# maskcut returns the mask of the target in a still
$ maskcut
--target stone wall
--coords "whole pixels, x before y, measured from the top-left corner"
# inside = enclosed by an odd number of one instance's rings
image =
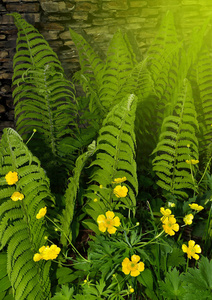
[[[198,26],[202,24],[206,17],[210,15],[212,11],[212,1],[206,0],[74,0],[2,0],[0,7],[0,133],[4,127],[13,126],[13,105],[11,93],[12,65],[12,58],[15,52],[15,48],[17,31],[13,23],[13,18],[6,13],[18,12],[30,23],[34,25],[44,36],[58,56],[66,73],[68,78],[71,78],[74,72],[79,69],[79,63],[76,49],[70,37],[69,31],[69,27],[82,34],[103,58],[107,49],[108,44],[118,27],[128,32],[140,48],[141,55],[146,51],[153,39],[158,29],[164,14],[169,10],[173,11],[178,32],[180,37],[186,37],[191,31],[194,26]]]

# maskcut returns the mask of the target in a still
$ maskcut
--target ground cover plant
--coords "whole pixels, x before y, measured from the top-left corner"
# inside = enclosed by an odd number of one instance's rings
[[[212,65],[211,54],[205,43],[209,20],[199,29],[195,29],[189,41],[178,40],[172,13],[167,14],[155,39],[142,60],[138,61],[126,34],[117,31],[110,43],[105,61],[103,61],[82,36],[70,29],[70,37],[74,42],[79,54],[81,69],[74,75],[74,83],[68,80],[56,55],[39,32],[18,14],[12,13],[18,32],[16,51],[13,61],[13,95],[15,107],[16,129],[6,128],[1,139],[0,154],[0,299],[50,299],[54,300],[85,299],[89,300],[102,299],[177,299],[187,300],[212,299],[212,218],[212,182],[211,171],[212,137]],[[82,85],[84,96],[76,96],[75,83]]]

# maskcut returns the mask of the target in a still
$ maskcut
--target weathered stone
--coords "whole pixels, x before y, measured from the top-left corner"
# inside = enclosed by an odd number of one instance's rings
[[[0,40],[4,40],[6,37],[6,35],[0,35]]]
[[[19,3],[18,6],[18,11],[21,12],[38,12],[40,8],[40,7],[39,3],[29,3],[31,4],[25,3]],[[17,11],[17,4],[9,3],[10,4],[6,4],[6,9],[9,11]]]
[[[138,1],[130,1],[130,7],[138,7],[136,8],[140,7],[144,7],[147,6],[147,2],[145,1],[140,1],[136,0]]]
[[[65,41],[64,44],[66,46],[73,46],[74,44],[75,43],[71,40],[69,41]]]
[[[115,10],[127,10],[128,8],[127,0],[115,0],[117,1],[112,1],[105,3],[105,1],[102,5],[102,9],[105,10],[109,9],[110,11],[110,9]]]
[[[0,24],[14,24],[14,18],[11,16],[4,14],[0,19]]]
[[[47,17],[49,21],[54,21],[52,22],[59,21],[70,21],[72,19],[72,15],[69,11],[68,14],[62,15],[54,15],[56,14],[52,15],[48,15]]]
[[[88,13],[86,12],[74,12],[72,16],[73,19],[76,20],[87,20],[88,18]]]
[[[146,19],[145,18],[135,17],[128,17],[127,20],[128,23],[142,23],[146,21]]]
[[[76,2],[75,11],[83,11],[90,12],[90,13],[94,11],[98,10],[98,5],[96,4],[94,4],[87,2],[80,3]]]
[[[87,28],[83,30],[88,34],[92,34],[90,35],[94,34],[97,34],[104,33],[108,32],[108,26],[94,26],[96,27]]]
[[[95,18],[97,19],[93,19],[92,24],[95,25],[110,25],[114,24],[112,25],[116,24],[118,25],[122,24],[126,24],[126,20],[124,18],[120,19],[122,18],[104,18],[106,19],[99,18]]]
[[[0,79],[12,79],[13,73],[8,73],[3,70],[1,71],[0,72]]]
[[[159,10],[157,9],[143,8],[142,10],[141,17],[145,17],[154,16],[159,14]]]
[[[61,39],[66,40],[70,40],[71,39],[70,32],[68,31],[64,31],[66,32],[62,32],[59,36]]]
[[[58,39],[58,32],[54,30],[55,31],[48,30],[50,31],[44,32],[43,31],[43,35],[45,39],[50,40],[54,40]]]
[[[0,113],[4,113],[6,110],[4,106],[0,104]]]
[[[9,85],[5,85],[1,87],[1,92],[5,93],[9,93],[7,92],[11,91],[11,87]]]
[[[23,18],[28,22],[31,24],[39,23],[40,21],[40,13],[30,13],[26,12],[28,13],[23,14]]]
[[[141,16],[141,14],[139,10],[134,8],[131,8],[125,11],[117,11],[115,15],[117,17],[121,17],[136,16]]]
[[[57,3],[50,1],[48,2],[41,2],[41,6],[43,10],[48,12],[49,13],[53,12],[57,12],[59,11],[59,7],[58,3]]]
[[[7,57],[9,53],[6,51],[0,51],[0,59],[3,58]]]
[[[50,22],[52,23],[47,23],[41,24],[41,25],[44,31],[45,30],[52,30],[63,31],[65,27],[62,25],[58,23],[54,23]]]

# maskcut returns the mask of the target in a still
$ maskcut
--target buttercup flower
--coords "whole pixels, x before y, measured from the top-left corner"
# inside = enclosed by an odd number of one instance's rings
[[[201,249],[199,245],[197,243],[195,246],[195,241],[191,240],[188,243],[188,247],[184,244],[183,243],[182,248],[183,252],[187,253],[188,258],[191,259],[192,257],[196,260],[200,259],[199,258],[199,255],[195,253],[201,253]]]
[[[7,173],[5,177],[6,181],[8,184],[8,185],[12,185],[16,183],[18,180],[18,174],[17,172],[13,172],[11,171]]]
[[[11,197],[12,200],[14,201],[23,200],[24,199],[24,195],[22,193],[18,192],[14,192]]]
[[[122,273],[123,271],[125,275],[131,274],[130,275],[133,277],[139,276],[140,272],[144,271],[144,267],[145,267],[143,262],[139,262],[140,258],[141,257],[137,255],[133,255],[131,256],[131,260],[130,262],[129,258],[125,258],[122,263]]]
[[[179,224],[176,223],[176,220],[173,215],[169,215],[171,216],[164,218],[166,219],[162,221],[163,223],[162,228],[163,226],[164,231],[171,236],[175,235],[175,232],[179,231]]]
[[[98,199],[96,198],[92,201],[97,202],[98,202]]]
[[[43,259],[45,260],[56,259],[61,250],[60,248],[53,244],[54,245],[48,246],[43,246],[39,249],[39,253],[36,253],[33,258],[33,259],[35,262],[40,260]]]
[[[38,253],[36,253],[35,255],[34,253],[33,260],[36,262],[42,259],[42,255]]]
[[[99,224],[99,229],[101,232],[105,232],[106,230],[110,233],[108,234],[113,234],[115,233],[117,229],[116,227],[120,226],[120,220],[118,216],[115,217],[115,214],[111,211],[107,211],[106,214],[106,218],[103,214],[98,216],[97,220],[98,226]]]
[[[172,214],[170,213],[172,213],[170,209],[165,209],[163,206],[162,208],[161,206],[160,211],[163,215],[163,217],[161,219],[162,223],[163,221],[164,220]]]
[[[123,178],[115,178],[113,182],[112,183],[118,184],[123,182],[127,180],[127,178],[125,177],[121,177]]]
[[[194,164],[192,165],[197,164],[199,163],[199,160],[195,160],[193,159],[191,160],[186,160],[186,163],[189,164]]]
[[[175,207],[176,206],[175,203],[171,202],[168,202],[168,207]]]
[[[193,214],[190,214],[186,215],[183,219],[184,223],[187,225],[191,225],[193,221],[193,217],[194,218]]]
[[[134,289],[131,287],[129,290],[130,293],[134,293]]]
[[[42,207],[44,208],[41,208],[36,216],[37,219],[39,219],[45,216],[47,212],[47,207]]]
[[[101,188],[99,189],[103,189],[103,185],[98,186]]]
[[[193,204],[189,204],[190,208],[197,211],[200,211],[204,209],[204,207],[199,205],[195,203],[191,203]]]
[[[125,186],[118,185],[113,189],[113,193],[117,196],[115,197],[122,198],[126,197],[126,196],[128,192],[128,188]]]

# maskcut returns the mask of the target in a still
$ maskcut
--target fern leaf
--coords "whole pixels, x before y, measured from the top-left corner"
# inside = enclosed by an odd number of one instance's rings
[[[173,115],[166,118],[164,120],[160,137],[156,149],[152,152],[158,154],[153,160],[153,168],[160,179],[158,183],[159,185],[172,193],[186,196],[187,195],[184,189],[196,189],[190,171],[190,167],[186,162],[186,160],[194,159],[198,159],[198,142],[194,132],[198,129],[198,124],[191,92],[191,87],[188,80],[184,80],[184,85],[182,90],[178,96],[178,100],[175,107]],[[194,129],[191,131],[185,131],[185,127],[189,127],[188,126]],[[197,167],[198,166],[193,165],[194,173]],[[186,147],[188,144],[192,146],[191,148]]]
[[[104,198],[107,203],[112,205],[112,195],[110,187],[112,182],[115,178],[126,176],[128,181],[126,183],[129,190],[128,196],[130,203],[130,208],[134,210],[136,203],[135,197],[138,190],[135,159],[135,143],[134,128],[133,124],[135,119],[136,101],[136,96],[132,94],[125,98],[111,110],[103,122],[103,126],[99,133],[99,136],[97,140],[96,154],[96,158],[90,165],[93,169],[90,185],[88,188],[88,192],[89,198],[94,199],[96,191],[102,200]],[[102,185],[109,189],[100,189],[98,185]],[[104,202],[103,208],[107,206]]]
[[[95,144],[94,142],[88,147],[88,151],[84,153],[77,158],[75,167],[73,170],[73,177],[71,177],[65,195],[65,201],[66,205],[65,208],[62,213],[61,220],[61,226],[63,230],[61,237],[61,243],[65,246],[67,246],[67,238],[72,241],[72,234],[70,226],[73,219],[74,213],[75,203],[79,186],[79,181],[82,170],[86,162],[90,156],[92,156],[95,150]]]
[[[10,171],[16,171],[18,174],[18,181],[12,191],[10,186],[4,181],[3,189],[12,192],[16,190],[22,193],[25,198],[21,201],[15,202],[10,199],[12,194],[6,196],[0,192],[0,239],[1,249],[7,246],[7,267],[9,279],[11,283],[15,299],[48,299],[50,295],[50,287],[49,276],[45,270],[45,277],[43,271],[48,262],[40,263],[33,262],[33,256],[45,242],[46,229],[42,220],[37,220],[36,215],[40,208],[53,201],[49,188],[49,182],[37,158],[32,155],[23,142],[20,136],[12,129],[5,129],[1,140],[0,149],[0,160],[1,162],[0,169],[5,171],[0,174],[2,183],[6,174]],[[30,188],[35,184],[35,188]]]

